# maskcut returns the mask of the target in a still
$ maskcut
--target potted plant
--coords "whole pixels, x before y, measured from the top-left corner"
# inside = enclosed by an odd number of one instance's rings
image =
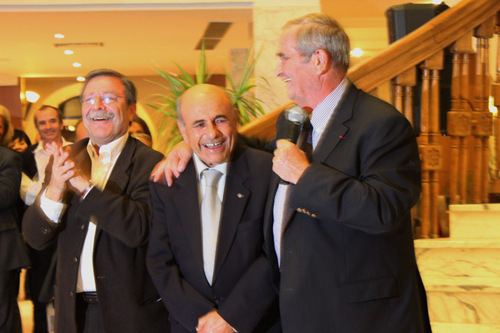
[[[174,62],[175,65],[179,71],[180,74],[168,73],[160,69],[154,71],[167,81],[163,83],[152,82],[165,89],[165,94],[157,94],[159,101],[155,103],[148,103],[150,107],[166,116],[159,124],[158,129],[159,137],[162,140],[157,148],[161,151],[166,152],[177,143],[183,139],[176,125],[175,119],[177,119],[176,104],[177,100],[185,90],[197,84],[207,83],[211,76],[206,69],[206,53],[202,45],[199,62],[196,71],[195,78],[191,77],[184,69]],[[240,125],[244,125],[260,115],[265,114],[260,100],[256,98],[252,92],[253,89],[258,87],[254,82],[252,75],[257,60],[260,55],[260,51],[253,59],[253,45],[247,57],[240,82],[234,82],[229,73],[224,69],[225,77],[230,86],[226,89],[230,97],[234,107],[238,110]],[[267,82],[264,77],[264,82]]]

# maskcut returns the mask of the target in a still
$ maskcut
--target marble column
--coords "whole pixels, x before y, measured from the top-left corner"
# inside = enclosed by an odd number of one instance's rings
[[[289,102],[284,85],[275,75],[277,60],[276,54],[278,41],[282,26],[288,21],[306,14],[316,12],[321,12],[320,0],[291,0],[287,1],[279,0],[254,0],[253,6],[253,29],[256,53],[262,48],[262,52],[256,65],[255,72],[256,83],[266,89],[260,88],[256,90],[256,97],[262,101],[265,112],[269,112]],[[269,85],[262,78],[266,79]]]

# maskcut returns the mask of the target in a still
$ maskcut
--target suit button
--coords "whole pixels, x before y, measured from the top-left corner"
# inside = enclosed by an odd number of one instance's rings
[[[72,297],[74,296],[74,292],[72,291],[70,291],[69,296]]]
[[[78,258],[77,257],[73,257],[73,261],[76,263],[78,263]]]
[[[81,230],[84,230],[85,228],[85,224],[82,224],[81,226]]]
[[[48,234],[48,229],[45,228],[42,230],[43,234]]]
[[[311,217],[316,218],[317,218],[317,215],[313,213],[312,215],[311,213]]]

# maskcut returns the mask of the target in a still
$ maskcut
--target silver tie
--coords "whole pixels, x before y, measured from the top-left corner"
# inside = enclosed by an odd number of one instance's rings
[[[217,184],[219,179],[222,175],[222,173],[214,169],[205,169],[202,173],[204,179],[205,189],[202,201],[201,209],[202,219],[202,235],[204,268],[206,277],[209,283],[212,284],[218,236],[219,226],[221,211],[221,202],[218,196]]]

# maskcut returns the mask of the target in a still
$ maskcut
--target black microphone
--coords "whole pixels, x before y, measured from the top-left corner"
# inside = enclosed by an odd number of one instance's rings
[[[283,138],[296,145],[302,131],[303,126],[306,122],[308,118],[308,114],[298,105],[294,105],[284,110],[284,114],[286,121],[286,130],[285,135]],[[289,185],[290,183],[280,178],[280,183],[285,185]]]
[[[285,118],[287,121],[286,130],[284,139],[296,144],[302,130],[302,128],[308,118],[308,114],[300,107],[297,105],[295,105],[285,109],[284,114]]]

